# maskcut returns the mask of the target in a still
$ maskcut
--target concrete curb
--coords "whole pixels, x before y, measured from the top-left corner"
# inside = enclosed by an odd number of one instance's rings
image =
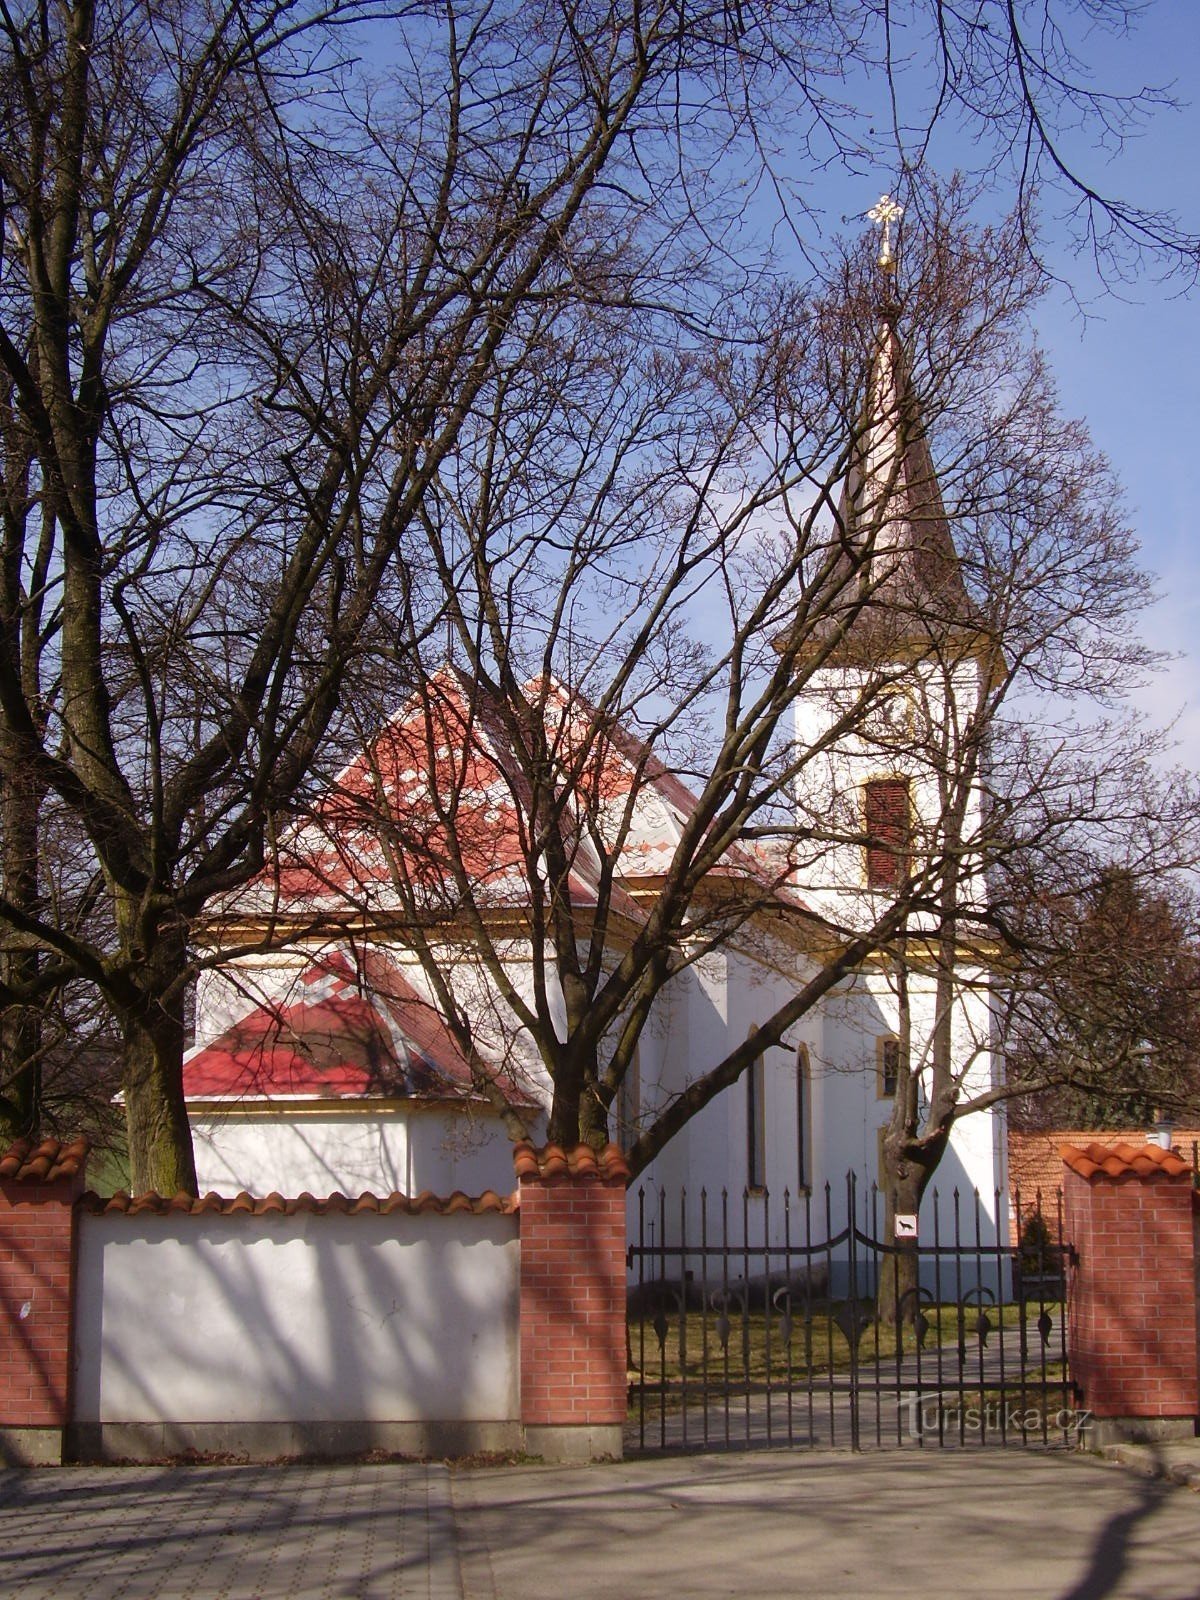
[[[1200,1439],[1184,1443],[1136,1444],[1129,1443],[1111,1444],[1103,1447],[1100,1453],[1104,1459],[1120,1465],[1146,1478],[1163,1479],[1200,1493]]]

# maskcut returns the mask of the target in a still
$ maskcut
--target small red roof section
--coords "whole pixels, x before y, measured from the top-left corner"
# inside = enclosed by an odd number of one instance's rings
[[[630,1177],[630,1170],[623,1154],[616,1144],[610,1143],[599,1152],[581,1143],[569,1149],[553,1144],[538,1148],[526,1140],[514,1146],[513,1159],[518,1181],[593,1180],[608,1184],[626,1184]]]
[[[386,952],[371,948],[351,954],[339,949],[324,953],[303,970],[282,997],[254,1004],[215,1040],[188,1052],[182,1069],[186,1099],[232,1098],[416,1098],[457,1101],[472,1096],[470,1066],[434,1007],[420,996]],[[516,1104],[528,1103],[528,1096],[512,1085],[508,1096]]]
[[[1062,1162],[1081,1177],[1090,1182],[1102,1177],[1114,1181],[1190,1178],[1191,1166],[1174,1152],[1155,1144],[1140,1146],[1124,1143],[1113,1146],[1097,1143],[1091,1143],[1082,1149],[1068,1143],[1061,1148]]]
[[[49,1138],[37,1143],[29,1139],[19,1139],[11,1144],[0,1159],[0,1180],[7,1182],[42,1184],[78,1176],[84,1168],[91,1144],[85,1135],[80,1135],[69,1142]]]
[[[337,1192],[320,1200],[308,1193],[288,1199],[275,1192],[257,1199],[244,1192],[230,1198],[211,1193],[199,1199],[182,1192],[171,1197],[150,1193],[134,1197],[122,1191],[108,1199],[89,1192],[79,1201],[83,1208],[95,1215],[221,1215],[294,1215],[299,1213],[356,1215],[367,1213],[389,1215],[397,1213],[410,1215],[511,1214],[517,1209],[513,1196],[502,1197],[489,1190],[474,1198],[458,1190],[444,1198],[425,1191],[413,1198],[394,1192],[379,1197],[367,1191],[354,1199]]]

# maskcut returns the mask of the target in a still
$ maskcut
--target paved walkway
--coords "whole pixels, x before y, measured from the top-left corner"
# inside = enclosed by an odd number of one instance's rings
[[[0,1472],[0,1594],[7,1600],[185,1600],[409,1600],[519,1600],[549,1594],[596,1600],[660,1594],[690,1600],[712,1597],[889,1597],[1090,1600],[1113,1597],[1195,1600],[1200,1594],[1200,1496],[1116,1467],[1030,1451],[789,1453],[669,1458],[569,1469],[534,1466],[450,1471],[442,1465],[374,1465],[288,1468],[84,1469]]]

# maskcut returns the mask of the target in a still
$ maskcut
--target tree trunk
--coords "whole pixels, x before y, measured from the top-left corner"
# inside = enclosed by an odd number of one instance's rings
[[[124,1051],[123,1087],[132,1186],[135,1193],[153,1191],[170,1196],[180,1192],[196,1195],[197,1187],[190,1131],[183,1094],[181,1066],[184,1038],[181,997],[174,1005],[161,1007],[153,1002],[142,1015],[123,1019]]]
[[[183,986],[179,981],[187,955],[182,929],[161,930],[139,973],[143,991],[135,1006],[117,1008],[124,1042],[122,1079],[132,1186],[135,1193],[154,1191],[166,1195],[197,1192],[192,1142],[183,1093],[182,1068],[185,1038]]]
[[[547,1131],[548,1141],[569,1149],[583,1142],[599,1152],[609,1141],[608,1109],[601,1095],[595,1056],[582,1049],[575,1058],[560,1059],[555,1069],[552,1102]]]
[[[555,1076],[551,1109],[547,1127],[547,1141],[569,1150],[580,1142],[580,1084],[577,1075],[566,1067],[561,1067]]]
[[[4,781],[0,822],[3,832],[0,872],[6,897],[11,903],[34,916],[37,912],[40,791],[36,782],[5,737],[2,742]],[[32,1006],[12,1006],[0,1018],[0,1140],[36,1134],[42,1115],[41,1025],[39,1008]],[[37,950],[20,946],[0,952],[0,979],[17,991],[36,980],[40,960]]]
[[[919,1309],[919,1262],[916,1239],[897,1241],[895,1231],[896,1215],[917,1216],[927,1180],[926,1169],[908,1159],[899,1161],[896,1171],[884,1170],[885,1206],[884,1243],[893,1248],[881,1256],[876,1308],[877,1320],[884,1325],[914,1325]],[[892,1164],[885,1153],[885,1168],[890,1169]]]

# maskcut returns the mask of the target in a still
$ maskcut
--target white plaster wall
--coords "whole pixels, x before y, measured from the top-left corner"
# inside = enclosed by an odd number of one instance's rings
[[[670,985],[671,1021],[662,1066],[660,1103],[720,1061],[792,995],[812,970],[808,959],[780,941],[763,941],[755,945],[733,943],[681,972]],[[688,1243],[700,1239],[702,1189],[706,1190],[710,1233],[721,1224],[722,1190],[726,1192],[731,1237],[741,1237],[747,1170],[747,1093],[744,1077],[711,1101],[675,1137],[635,1183],[628,1206],[629,1237],[659,1238],[665,1225],[667,1237],[678,1240],[681,1223],[681,1190],[687,1189],[686,1226]],[[799,1174],[796,1045],[807,1043],[814,1066],[820,1030],[819,1013],[812,1013],[790,1030],[785,1044],[764,1052],[765,1174],[770,1201],[751,1196],[746,1213],[751,1238],[761,1238],[766,1228],[774,1241],[784,1237],[784,1189],[791,1191],[793,1234],[801,1198],[797,1190]],[[815,1172],[823,1172],[821,1087],[814,1070],[810,1151]]]
[[[80,1422],[494,1421],[518,1418],[518,1242],[515,1216],[345,1216],[304,1213],[293,1216],[81,1216],[75,1361],[76,1417]]]
[[[878,1097],[877,1040],[898,1030],[897,1000],[883,972],[870,966],[830,997],[825,1007],[820,1052],[823,1110],[823,1157],[832,1186],[835,1215],[845,1215],[845,1174],[852,1170],[866,1187],[879,1178],[878,1132],[890,1119],[892,1100]],[[995,1191],[1001,1190],[1001,1214],[1005,1183],[1000,1116],[993,1110],[970,1113],[956,1123],[923,1207],[922,1237],[930,1234],[936,1189],[940,1228],[953,1231],[954,1191],[958,1190],[962,1237],[975,1241],[974,1191],[979,1190],[981,1243],[994,1244],[997,1214]],[[964,1098],[991,1087],[999,1070],[990,1035],[990,1015],[981,971],[963,968],[952,1020],[953,1058],[965,1068]],[[932,1036],[936,999],[932,981],[913,976],[909,982],[914,1052],[920,1053]]]
[[[356,1196],[363,1192],[417,1194],[425,1190],[444,1195],[459,1189],[474,1196],[490,1188],[503,1195],[514,1188],[511,1144],[498,1117],[474,1107],[458,1112],[413,1106],[381,1111],[340,1109],[318,1112],[298,1103],[289,1110],[279,1106],[269,1114],[233,1107],[227,1112],[190,1113],[199,1192],[299,1195],[306,1192],[320,1198],[336,1192]]]

